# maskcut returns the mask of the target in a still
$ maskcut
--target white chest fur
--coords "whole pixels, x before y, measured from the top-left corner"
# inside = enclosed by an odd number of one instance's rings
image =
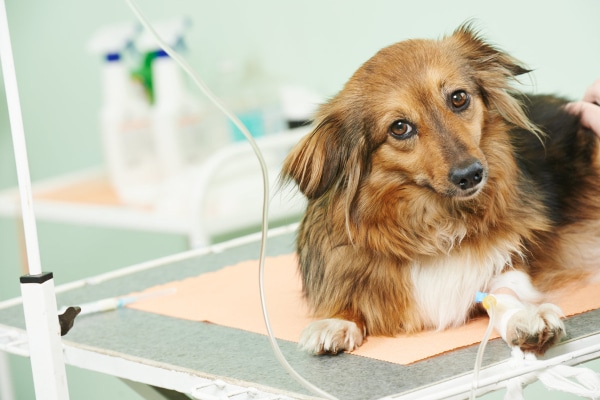
[[[511,254],[515,254],[507,245],[489,249],[484,255],[469,248],[456,248],[445,256],[424,258],[413,263],[411,270],[411,275],[414,287],[414,294],[422,320],[423,325],[427,328],[440,330],[465,323],[474,304],[475,295],[477,291],[486,291],[492,279],[503,271],[511,262]]]

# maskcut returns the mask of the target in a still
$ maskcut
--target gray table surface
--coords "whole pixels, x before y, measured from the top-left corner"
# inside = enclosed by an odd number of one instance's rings
[[[207,323],[187,321],[129,309],[120,309],[116,311],[78,317],[74,327],[64,340],[130,357],[177,366],[187,370],[200,371],[208,375],[248,382],[249,386],[262,385],[293,393],[310,394],[286,373],[275,359],[266,336]],[[354,400],[376,399],[384,396],[407,391],[472,371],[478,346],[471,346],[405,366],[348,354],[333,356],[310,356],[300,351],[295,343],[278,340],[283,352],[291,365],[310,382],[341,399]],[[93,285],[67,291],[57,295],[58,306],[75,305],[114,296],[120,296],[159,284],[195,276],[246,260],[257,259],[259,254],[258,241],[237,246],[221,252],[201,255]],[[588,335],[599,331],[600,309],[568,318],[566,322],[569,339]],[[269,239],[267,251],[268,256],[291,253],[294,248],[294,234],[287,233]],[[510,349],[500,340],[494,340],[489,343],[484,356],[484,365],[504,360],[510,356]],[[24,328],[22,307],[18,305],[0,310],[0,324]]]

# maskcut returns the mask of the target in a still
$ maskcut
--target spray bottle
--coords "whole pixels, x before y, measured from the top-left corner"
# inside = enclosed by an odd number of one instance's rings
[[[175,180],[183,174],[188,167],[199,164],[219,145],[219,132],[213,129],[212,120],[208,111],[199,100],[190,94],[187,90],[181,69],[171,57],[158,46],[146,31],[137,43],[140,50],[153,53],[151,66],[153,98],[153,128],[161,169],[166,175],[168,180]],[[189,19],[183,17],[154,25],[155,29],[162,39],[176,50],[182,50],[184,42],[184,34],[191,25]]]
[[[145,205],[151,204],[158,191],[161,177],[158,166],[152,129],[150,107],[141,90],[132,79],[128,66],[125,62],[126,51],[132,47],[134,38],[140,30],[134,23],[102,28],[94,35],[88,45],[90,51],[103,57],[102,72],[103,105],[100,114],[100,123],[109,177],[120,199],[126,204]]]

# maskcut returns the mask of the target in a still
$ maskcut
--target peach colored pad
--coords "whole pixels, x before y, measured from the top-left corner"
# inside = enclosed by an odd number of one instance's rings
[[[262,334],[267,334],[261,310],[258,283],[258,261],[246,261],[217,271],[151,288],[143,293],[172,288],[177,288],[176,294],[145,299],[129,306],[131,308],[194,321],[203,321]],[[404,335],[393,338],[379,337],[370,337],[354,354],[394,363],[407,364],[479,342],[485,331],[488,319],[483,318],[460,327],[440,332],[431,331],[413,335]],[[270,319],[275,336],[281,339],[297,342],[301,331],[311,320],[301,296],[301,285],[297,269],[297,260],[295,254],[267,258],[265,272],[265,290]],[[600,308],[600,282],[580,289],[557,302],[567,316]]]

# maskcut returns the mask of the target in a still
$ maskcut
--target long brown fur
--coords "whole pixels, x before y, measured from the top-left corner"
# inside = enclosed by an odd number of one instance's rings
[[[483,41],[468,24],[441,40],[408,40],[383,49],[361,67],[332,100],[322,106],[315,119],[315,129],[290,153],[283,167],[283,176],[295,182],[310,202],[298,233],[297,244],[304,294],[316,318],[336,318],[351,321],[371,335],[391,335],[431,328],[429,320],[416,305],[410,265],[434,263],[447,257],[469,253],[470,257],[483,260],[500,251],[513,255],[507,266],[528,272],[540,290],[549,291],[566,279],[583,279],[593,272],[594,259],[600,252],[589,250],[600,246],[600,178],[597,139],[560,110],[564,101],[551,98],[539,102],[550,103],[551,115],[537,121],[528,97],[517,95],[511,86],[516,77],[529,72],[514,58]],[[528,167],[528,161],[552,156],[572,172],[578,186],[575,198],[566,193],[553,195],[534,165]],[[448,178],[450,171],[473,160],[480,160],[486,175],[485,184],[474,197],[464,196]],[[390,135],[390,125],[398,119],[412,122],[419,133],[407,140],[398,140]],[[469,108],[459,112],[449,107],[448,96],[460,88],[471,95]],[[559,143],[549,131],[555,124],[554,118],[563,121],[570,137]],[[567,144],[578,148],[567,155],[559,154]],[[561,189],[562,181],[552,183]]]

